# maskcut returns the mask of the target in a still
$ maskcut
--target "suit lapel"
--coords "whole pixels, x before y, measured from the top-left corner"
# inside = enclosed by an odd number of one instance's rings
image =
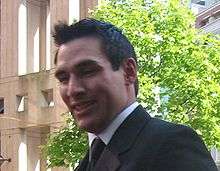
[[[96,166],[95,167],[95,171],[115,171],[119,168],[120,164],[120,162],[117,155],[113,154],[108,148],[105,148],[105,149],[97,162]]]
[[[151,117],[146,112],[143,108],[142,106],[138,106],[128,117],[117,130],[113,136],[111,140],[104,151],[100,157],[100,158],[96,165],[95,171],[105,170],[106,171],[116,171],[120,166],[120,155],[132,148],[132,146],[136,139],[142,129],[150,119]]]
[[[113,153],[120,155],[120,154],[125,152],[130,149],[137,138],[140,132],[150,119],[151,118],[150,116],[145,110],[142,106],[138,106],[126,119],[117,130],[113,136],[108,146],[109,146],[109,150],[110,148]]]

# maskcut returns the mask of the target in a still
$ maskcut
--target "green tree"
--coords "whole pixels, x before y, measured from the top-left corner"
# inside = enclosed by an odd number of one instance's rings
[[[41,152],[42,150],[43,155],[47,160],[47,167],[67,167],[71,166],[74,167],[74,164],[78,162],[85,154],[88,145],[87,144],[87,136],[84,131],[80,130],[76,125],[73,118],[72,117],[69,113],[66,113],[62,115],[65,119],[65,124],[62,128],[57,130],[50,134],[47,140],[47,144],[41,147]]]
[[[185,2],[178,0],[172,0],[162,2],[158,0],[103,0],[99,7],[92,12],[92,16],[100,20],[108,21],[121,28],[123,32],[129,39],[135,47],[139,63],[139,73],[138,73],[140,89],[138,98],[140,103],[143,104],[149,112],[172,122],[185,124],[194,128],[203,139],[209,148],[214,146],[220,147],[220,43],[219,39],[216,35],[208,34],[194,28],[195,18]],[[74,159],[67,162],[76,161],[80,155],[77,147],[70,146],[71,150],[68,155]],[[54,148],[62,148],[53,144],[55,144],[61,140],[54,138],[62,135],[59,131],[56,135],[49,139],[47,146],[48,149],[52,143]],[[68,129],[67,130],[65,140],[69,142],[76,141],[72,136],[68,134]],[[52,165],[56,165],[52,160],[55,155],[50,158]],[[57,145],[64,145],[58,143]]]

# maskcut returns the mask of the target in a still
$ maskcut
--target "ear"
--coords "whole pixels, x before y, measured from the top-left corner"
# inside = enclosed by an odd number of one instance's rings
[[[123,63],[123,68],[125,81],[126,85],[134,84],[137,77],[137,66],[136,61],[132,58],[128,58],[124,60]]]

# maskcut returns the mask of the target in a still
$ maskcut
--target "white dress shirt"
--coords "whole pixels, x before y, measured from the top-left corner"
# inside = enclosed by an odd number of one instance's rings
[[[139,104],[139,103],[135,101],[134,103],[133,103],[122,111],[121,113],[117,115],[107,128],[103,130],[100,134],[96,135],[92,133],[88,133],[89,143],[89,145],[90,147],[93,141],[97,136],[107,145],[111,139],[113,135],[117,129],[123,122],[134,110]]]

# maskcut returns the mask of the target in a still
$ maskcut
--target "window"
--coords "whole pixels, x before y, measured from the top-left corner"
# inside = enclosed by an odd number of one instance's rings
[[[24,0],[22,0],[20,6],[19,5],[18,16],[18,75],[23,75],[27,73],[27,12],[26,1]]]
[[[28,160],[27,155],[27,133],[25,129],[20,129],[21,134],[20,135],[20,142],[18,150],[18,167],[19,165],[18,170],[21,171],[26,171],[28,170],[27,167]]]
[[[17,112],[24,112],[26,107],[25,104],[25,96],[23,95],[18,95],[16,96],[17,106]]]
[[[27,14],[27,72],[29,73],[38,72],[39,70],[39,63],[40,45],[39,47],[40,41],[40,30],[41,14],[41,6],[42,8],[40,1],[28,0],[26,0]]]
[[[78,21],[80,18],[80,14],[79,10],[80,4],[79,0],[69,0],[69,24],[71,24],[75,21]]]
[[[51,28],[50,23],[51,22],[50,17],[50,0],[19,0],[21,1],[18,12],[18,75],[26,75],[24,74],[39,72],[41,67],[42,70],[48,69],[47,70],[51,69],[50,46],[51,41],[50,28]]]
[[[50,54],[51,50],[51,21],[50,6],[49,1],[48,1],[46,9],[47,16],[46,17],[46,70],[52,69],[51,68],[51,52]]]
[[[53,95],[53,89],[46,89],[48,90],[44,90],[42,91],[43,97],[43,102],[42,106],[45,107],[53,107],[54,106]]]
[[[4,98],[0,98],[0,114],[3,114],[4,112]]]

